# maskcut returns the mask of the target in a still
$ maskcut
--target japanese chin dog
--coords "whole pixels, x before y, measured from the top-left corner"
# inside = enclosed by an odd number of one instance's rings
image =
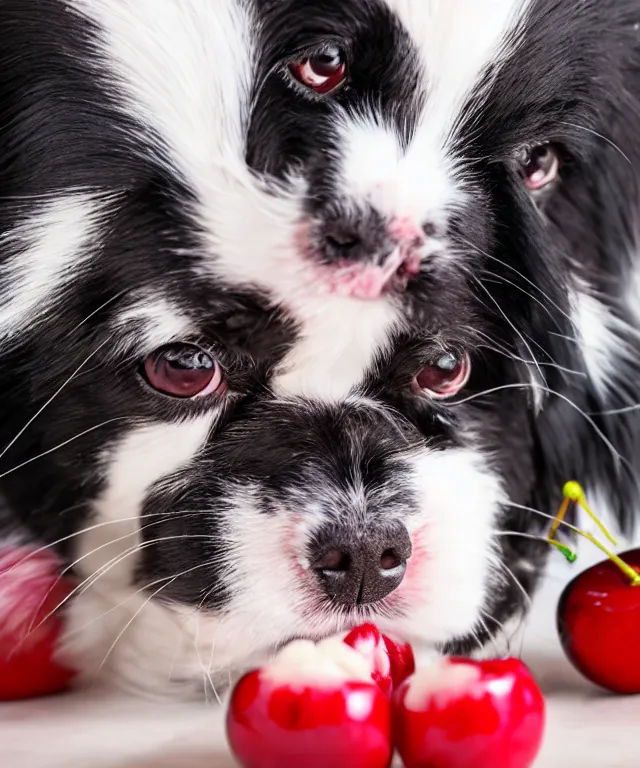
[[[65,606],[66,631],[59,648],[89,679],[99,674],[142,694],[187,697],[216,689],[293,638],[319,639],[368,620],[428,651],[471,653],[521,618],[546,562],[545,527],[569,478],[599,490],[625,525],[637,500],[640,444],[640,0],[0,0],[0,485],[3,539],[53,549],[80,584]]]

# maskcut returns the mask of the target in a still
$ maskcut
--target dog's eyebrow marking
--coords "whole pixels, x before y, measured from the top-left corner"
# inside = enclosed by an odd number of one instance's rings
[[[110,327],[117,338],[113,349],[118,353],[135,353],[141,355],[149,354],[163,345],[184,340],[193,334],[194,330],[193,324],[174,302],[160,294],[149,291],[138,295],[114,317]]]
[[[101,223],[106,213],[108,198],[86,192],[72,192],[66,191],[37,206],[12,229],[0,235],[0,251],[5,259],[0,271],[4,290],[0,298],[0,340],[9,339],[29,326],[42,321],[57,302],[63,299],[67,287],[78,280],[92,255],[92,249],[100,233]]]

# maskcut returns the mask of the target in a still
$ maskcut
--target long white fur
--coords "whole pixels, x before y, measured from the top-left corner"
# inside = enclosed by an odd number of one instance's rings
[[[2,281],[8,292],[2,297],[0,315],[0,339],[6,341],[29,325],[40,322],[54,303],[63,297],[65,288],[71,281],[77,280],[99,240],[101,223],[106,212],[107,201],[94,194],[79,191],[63,193],[44,200],[33,208],[31,214],[12,230],[0,235],[0,244],[4,251],[14,254],[2,268]]]
[[[88,582],[69,604],[67,630],[62,653],[86,675],[95,674],[104,667],[113,671],[114,680],[152,693],[159,682],[156,676],[145,674],[147,667],[156,668],[174,635],[180,637],[179,621],[158,604],[147,604],[148,595],[139,593],[132,587],[141,539],[139,516],[142,505],[154,484],[187,465],[204,445],[215,421],[215,412],[175,424],[153,424],[130,431],[121,443],[110,449],[103,459],[106,470],[105,490],[94,504],[95,518],[79,538],[75,568],[79,578]],[[122,637],[109,654],[109,646],[121,633]],[[142,608],[139,622],[129,620]],[[136,640],[143,632],[144,642],[138,647]],[[168,681],[169,669],[162,671]]]
[[[597,298],[593,296],[587,285],[581,284],[572,296],[572,320],[580,338],[581,350],[589,377],[603,398],[607,397],[615,371],[615,355],[624,349],[624,341],[616,332],[616,328],[619,324],[609,309]]]

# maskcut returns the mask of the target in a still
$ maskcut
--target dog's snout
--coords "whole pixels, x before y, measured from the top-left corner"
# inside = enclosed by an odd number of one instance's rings
[[[338,259],[358,258],[363,248],[363,241],[355,227],[351,226],[336,223],[327,227],[324,234],[325,243],[325,247],[332,255]]]
[[[320,227],[320,245],[326,263],[366,262],[372,265],[382,266],[393,251],[399,249],[408,252],[417,252],[424,244],[425,232],[406,219],[398,218],[386,223],[378,214],[370,213],[369,215],[353,216],[341,216],[324,220]]]
[[[323,255],[326,261],[330,263],[343,263],[347,261],[359,261],[374,258],[386,247],[384,232],[379,225],[370,227],[347,218],[339,218],[327,221],[322,228],[321,239]]]
[[[367,212],[353,211],[339,215],[321,216],[318,220],[315,235],[316,251],[324,266],[333,268],[332,287],[340,293],[362,299],[376,299],[389,292],[405,291],[410,280],[419,274],[423,249],[425,245],[425,232],[407,219],[397,218],[390,221],[372,209]]]
[[[323,532],[316,539],[312,547],[311,560],[312,567],[328,597],[335,602],[348,606],[352,606],[379,602],[399,587],[405,575],[407,562],[411,554],[411,541],[407,530],[401,523],[394,523],[380,529],[372,529],[362,536],[342,527],[334,527]]]

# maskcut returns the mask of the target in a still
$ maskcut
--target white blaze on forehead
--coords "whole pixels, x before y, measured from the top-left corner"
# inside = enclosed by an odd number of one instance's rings
[[[141,542],[138,516],[149,492],[154,484],[185,466],[195,457],[206,441],[215,418],[215,413],[172,424],[154,424],[131,430],[105,457],[107,467],[104,490],[94,504],[96,526],[88,529],[79,539],[78,556],[81,560],[76,567],[81,574],[90,575],[104,569],[96,584],[99,591],[103,581],[128,584],[136,562],[135,550]]]
[[[274,390],[281,395],[314,397],[323,400],[342,399],[361,383],[377,352],[383,347],[396,315],[395,309],[386,301],[360,302],[349,299],[324,302],[313,302],[306,310],[302,309],[306,316],[297,341],[273,380]]]
[[[97,26],[96,52],[102,62],[97,73],[115,95],[114,104],[142,127],[140,139],[148,145],[149,156],[180,178],[195,195],[196,201],[191,210],[203,238],[201,252],[204,268],[233,282],[249,283],[275,290],[277,298],[288,297],[296,285],[300,263],[292,261],[293,230],[300,216],[300,206],[288,196],[267,195],[245,163],[247,125],[250,115],[255,59],[252,32],[256,28],[248,17],[245,4],[229,0],[65,0]]]
[[[289,198],[265,194],[245,163],[245,148],[255,57],[251,32],[253,28],[244,4],[231,0],[66,0],[72,8],[97,25],[96,52],[101,61],[97,74],[115,95],[114,104],[141,126],[141,140],[147,144],[150,158],[163,164],[189,187],[197,200],[191,211],[203,235],[201,254],[205,268],[232,281],[278,288],[278,299],[289,295],[296,282],[290,253],[294,223],[299,219],[300,207]],[[283,265],[290,268],[282,282]]]
[[[35,207],[32,213],[13,229],[0,236],[0,250],[12,255],[0,271],[7,293],[2,297],[0,315],[0,338],[10,337],[43,318],[56,302],[64,296],[65,288],[82,274],[83,267],[92,254],[104,212],[105,201],[94,195],[78,192],[63,194]]]
[[[144,125],[155,129],[175,168],[189,181],[194,180],[206,187],[216,185],[220,158],[241,160],[243,148],[243,124],[248,106],[247,94],[250,87],[251,50],[246,17],[237,0],[124,0],[66,0],[69,6],[95,23],[98,29],[98,54],[104,58],[105,67],[100,72],[125,102],[125,108]],[[228,166],[226,170],[231,176],[236,169]],[[211,181],[207,182],[207,175],[212,173]]]
[[[489,65],[498,66],[507,58],[520,34],[521,23],[532,0],[385,0],[411,38],[419,58],[424,106],[408,148],[402,149],[397,129],[390,125],[382,125],[375,115],[368,121],[362,116],[340,125],[344,151],[342,175],[346,190],[357,201],[367,201],[389,216],[407,217],[418,223],[428,220],[438,224],[443,212],[463,201],[463,180],[450,154],[454,128],[469,97],[477,92]]]
[[[436,133],[442,142],[446,138],[467,98],[476,90],[489,65],[499,65],[510,52],[519,35],[521,25],[531,0],[405,0],[386,0],[387,4],[398,16],[414,42],[424,67],[426,94],[424,124]]]
[[[453,180],[454,168],[443,150],[443,144],[437,133],[425,130],[418,133],[407,151],[401,148],[399,136],[391,126],[380,124],[375,118],[370,121],[359,119],[350,123],[345,121],[339,125],[343,161],[341,165],[341,193],[346,194],[347,199],[356,203],[366,202],[387,217],[399,217],[419,224],[427,220],[437,225],[445,223],[444,212],[462,201],[462,194]]]

